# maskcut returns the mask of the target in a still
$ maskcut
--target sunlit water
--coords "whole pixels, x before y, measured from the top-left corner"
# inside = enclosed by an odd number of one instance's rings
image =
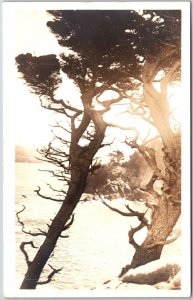
[[[54,255],[48,262],[56,268],[64,267],[60,273],[55,275],[55,280],[49,284],[50,287],[60,289],[91,289],[100,285],[106,280],[110,279],[119,274],[122,267],[129,263],[133,255],[133,249],[128,242],[128,231],[130,227],[137,224],[136,218],[128,218],[111,211],[99,201],[80,202],[75,211],[75,221],[69,230],[64,233],[70,236],[64,239],[60,238],[54,251]],[[47,183],[54,183],[53,177],[48,173],[38,171],[39,168],[45,168],[46,165],[23,163],[16,163],[16,210],[20,211],[25,204],[26,209],[20,216],[21,220],[25,223],[26,229],[35,232],[39,228],[43,230],[47,229],[46,223],[50,223],[50,219],[54,217],[61,204],[39,198],[34,191],[38,185],[42,187],[43,191],[48,192]],[[16,243],[17,247],[16,256],[16,271],[18,284],[20,284],[23,277],[26,271],[26,263],[23,255],[19,248],[21,241],[34,241],[35,246],[39,246],[43,240],[43,237],[32,237],[21,232],[21,227],[16,220]],[[26,246],[31,260],[37,251]],[[45,279],[49,270],[49,266],[46,266],[42,278]],[[45,286],[39,285],[39,289],[45,288]],[[120,205],[116,200],[113,205]],[[139,235],[139,239],[143,238]]]

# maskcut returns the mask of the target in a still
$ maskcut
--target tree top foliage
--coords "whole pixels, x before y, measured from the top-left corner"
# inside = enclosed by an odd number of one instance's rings
[[[154,63],[158,57],[158,52],[160,58],[164,53],[164,59],[159,61],[160,69],[169,68],[173,61],[180,58],[181,10],[164,10],[146,11],[140,12],[132,10],[51,10],[47,12],[54,17],[52,21],[47,22],[47,26],[56,37],[60,45],[71,50],[69,53],[64,47],[64,52],[58,57],[51,55],[37,57],[33,57],[31,54],[19,55],[16,59],[18,70],[22,73],[25,80],[33,89],[37,93],[48,95],[53,94],[60,81],[59,73],[60,69],[70,77],[80,89],[83,96],[92,87],[94,96],[115,84],[120,90],[136,88],[143,81],[142,74],[142,69],[145,62]],[[180,75],[176,72],[174,80]],[[168,55],[168,60],[165,56],[166,52]],[[45,84],[48,87],[46,91]]]
[[[41,95],[45,95],[50,96],[55,90],[60,82],[61,82],[60,77],[60,65],[59,61],[55,55],[49,55],[36,57],[29,53],[25,55],[21,54],[16,58],[16,60],[18,67],[18,71],[22,73],[25,80],[27,84],[33,87],[35,94],[36,92]]]

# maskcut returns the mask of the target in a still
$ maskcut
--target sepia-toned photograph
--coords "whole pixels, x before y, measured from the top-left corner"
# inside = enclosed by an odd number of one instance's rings
[[[63,297],[79,296],[128,297],[134,296],[151,297],[186,297],[190,296],[190,138],[190,82],[189,67],[190,63],[189,4],[181,2],[153,3],[74,3],[51,3],[4,3],[4,21],[4,125],[4,256],[5,294],[14,297],[46,296]],[[8,44],[8,34],[11,38]]]

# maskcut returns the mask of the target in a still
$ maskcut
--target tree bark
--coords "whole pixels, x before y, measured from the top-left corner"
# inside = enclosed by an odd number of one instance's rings
[[[159,259],[164,245],[168,237],[171,233],[179,217],[181,212],[180,205],[174,205],[171,201],[167,202],[167,200],[162,198],[162,202],[160,206],[155,208],[155,211],[152,222],[151,227],[146,238],[142,244],[136,251],[134,255],[131,263],[129,268],[135,268],[139,266],[143,265],[149,262]]]

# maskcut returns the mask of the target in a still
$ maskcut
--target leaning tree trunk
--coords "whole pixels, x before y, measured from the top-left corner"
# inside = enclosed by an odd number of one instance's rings
[[[46,235],[45,239],[32,262],[28,265],[28,269],[20,288],[23,289],[35,289],[38,283],[38,281],[45,265],[50,257],[56,245],[57,241],[61,234],[65,230],[65,226],[72,214],[75,208],[78,203],[80,198],[86,187],[88,174],[94,170],[96,166],[92,166],[92,161],[94,156],[101,146],[104,136],[106,126],[103,126],[103,128],[97,128],[93,137],[90,141],[89,146],[84,146],[82,147],[78,144],[83,132],[85,131],[89,123],[84,121],[81,124],[78,129],[74,129],[71,138],[70,154],[69,159],[70,163],[71,177],[67,194],[61,207],[57,214],[53,220]]]
[[[61,234],[64,229],[65,224],[66,224],[73,212],[86,186],[86,180],[87,176],[85,175],[78,179],[78,184],[72,184],[62,205],[59,211],[53,220],[50,226],[45,239],[43,243],[39,249],[34,259],[29,266],[27,272],[23,281],[21,285],[21,289],[35,289],[37,285],[42,271],[45,265],[53,251],[56,245],[57,241]]]

